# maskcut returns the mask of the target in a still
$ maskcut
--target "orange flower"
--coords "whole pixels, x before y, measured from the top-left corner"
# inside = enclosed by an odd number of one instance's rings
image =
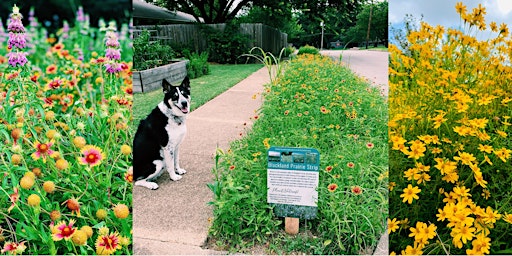
[[[330,192],[334,192],[338,187],[338,185],[333,183],[334,184],[329,184],[328,187],[328,191]]]
[[[353,186],[352,185],[351,190],[353,194],[358,195],[362,194],[362,188],[358,186]]]

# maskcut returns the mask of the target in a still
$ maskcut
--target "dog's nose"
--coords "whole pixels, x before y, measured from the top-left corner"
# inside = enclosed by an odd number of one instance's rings
[[[188,104],[188,102],[186,101],[182,101],[181,104],[184,108],[186,108]]]

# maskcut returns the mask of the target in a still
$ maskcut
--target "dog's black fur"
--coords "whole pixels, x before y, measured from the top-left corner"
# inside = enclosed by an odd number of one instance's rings
[[[173,86],[165,80],[161,81],[164,93],[164,100],[143,120],[139,124],[133,143],[133,173],[135,181],[143,180],[139,185],[154,189],[158,188],[157,184],[150,182],[157,178],[166,168],[173,180],[178,180],[182,177],[174,173],[183,174],[185,170],[179,168],[179,164],[177,158],[179,145],[186,132],[185,121],[186,114],[188,114],[190,105],[190,83],[187,76],[183,81],[180,86]],[[171,159],[165,159],[165,150],[172,159],[172,166],[166,166],[170,163]]]

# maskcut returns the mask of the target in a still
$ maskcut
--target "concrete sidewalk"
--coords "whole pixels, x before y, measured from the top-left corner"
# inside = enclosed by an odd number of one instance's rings
[[[159,189],[154,191],[141,187],[136,186],[133,190],[133,253],[137,255],[203,255],[226,254],[226,252],[207,250],[202,248],[206,240],[209,226],[209,220],[212,216],[212,208],[206,204],[212,200],[212,194],[206,185],[214,180],[211,171],[214,165],[214,158],[217,147],[227,149],[230,142],[240,137],[244,130],[252,124],[250,119],[260,107],[262,102],[261,93],[264,89],[263,85],[270,82],[266,68],[262,68],[227,91],[190,113],[187,119],[188,133],[180,149],[181,167],[188,171],[180,181],[174,182],[170,180],[169,176],[166,171],[158,180]],[[387,255],[387,236],[383,236],[376,250],[374,255]],[[242,125],[247,122],[247,126]]]
[[[262,68],[224,93],[192,112],[187,118],[187,124],[188,132],[180,148],[180,166],[188,171],[180,181],[175,182],[171,181],[166,171],[158,180],[159,189],[154,191],[141,187],[135,186],[133,190],[133,236],[134,254],[156,255],[169,254],[201,255],[221,254],[225,253],[200,248],[206,241],[212,209],[206,204],[212,200],[212,194],[205,184],[213,181],[212,169],[214,165],[214,158],[217,147],[227,149],[230,142],[240,137],[246,127],[242,124],[252,125],[250,119],[262,104],[261,93],[264,89],[263,85],[269,83],[268,74],[266,68]],[[254,100],[253,95],[257,96]]]

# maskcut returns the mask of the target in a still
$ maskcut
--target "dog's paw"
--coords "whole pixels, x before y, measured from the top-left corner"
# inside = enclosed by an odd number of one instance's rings
[[[186,173],[188,171],[184,170],[186,169],[178,168],[175,172],[180,175],[182,175]]]
[[[145,180],[140,180],[135,182],[135,185],[140,186],[142,186],[152,190],[155,190],[159,188],[158,184],[154,182],[150,182]]]
[[[176,181],[180,180],[181,178],[182,180],[182,176],[177,174],[173,174],[175,175],[170,175],[171,180]]]

